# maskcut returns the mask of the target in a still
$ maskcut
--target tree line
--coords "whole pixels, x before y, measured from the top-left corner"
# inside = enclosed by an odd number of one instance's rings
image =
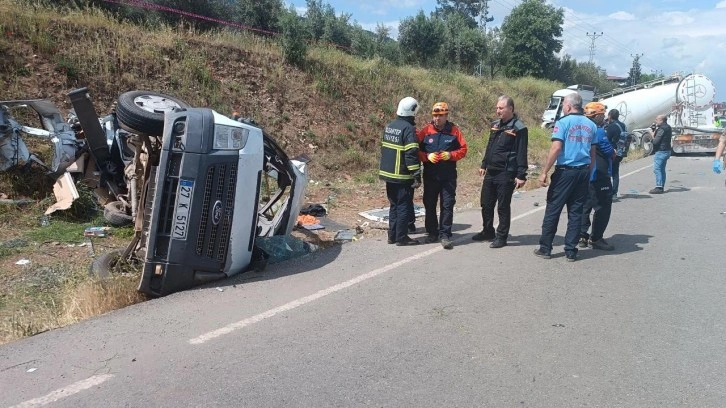
[[[287,63],[305,65],[307,49],[310,45],[331,45],[365,59],[380,58],[396,65],[406,64],[428,68],[452,70],[494,78],[502,76],[512,78],[527,76],[558,81],[568,84],[579,83],[594,85],[601,91],[608,91],[614,86],[606,77],[605,71],[591,63],[577,61],[569,55],[559,56],[562,46],[564,11],[542,0],[525,0],[514,8],[499,27],[483,30],[480,0],[438,0],[436,9],[428,15],[422,11],[401,20],[397,41],[390,38],[391,32],[389,28],[379,23],[373,31],[366,30],[347,13],[337,13],[331,5],[320,0],[306,0],[306,12],[300,16],[294,7],[285,8],[282,0],[145,0],[149,4],[207,17],[208,19],[190,19],[182,14],[159,10],[150,10],[103,0],[45,0],[49,3],[81,8],[96,7],[111,11],[117,18],[141,24],[178,24],[183,19],[194,24],[201,31],[220,27],[214,20],[221,20],[250,28],[261,35],[272,35],[279,39]]]

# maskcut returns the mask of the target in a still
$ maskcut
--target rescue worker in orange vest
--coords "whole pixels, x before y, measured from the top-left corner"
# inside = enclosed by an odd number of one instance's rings
[[[419,144],[419,157],[423,165],[423,201],[425,209],[425,227],[427,235],[425,243],[440,242],[445,249],[453,249],[452,235],[453,213],[455,202],[457,178],[456,162],[464,158],[468,148],[465,140],[458,126],[448,120],[449,108],[447,102],[437,102],[432,109],[433,120],[423,128],[416,132]],[[437,218],[437,205],[440,199],[440,216]]]

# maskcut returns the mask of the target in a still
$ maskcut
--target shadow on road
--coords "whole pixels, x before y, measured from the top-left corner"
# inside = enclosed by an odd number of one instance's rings
[[[616,248],[612,251],[605,251],[588,248],[581,248],[577,255],[582,259],[586,259],[601,256],[614,256],[643,250],[642,245],[647,244],[653,236],[649,235],[631,234],[616,234],[610,237],[606,237],[607,242],[611,244]]]
[[[667,188],[664,192],[665,194],[672,193],[678,193],[690,191],[692,189],[684,187],[680,186],[681,187],[675,187]]]
[[[220,288],[232,286],[249,282],[268,280],[311,271],[322,267],[334,261],[341,253],[343,244],[339,244],[323,249],[319,249],[312,253],[299,257],[268,265],[262,272],[251,270],[229,278],[198,286],[199,288],[220,287]]]
[[[624,194],[621,194],[618,198],[618,200],[633,199],[647,199],[652,198],[652,196],[648,194],[628,193]]]

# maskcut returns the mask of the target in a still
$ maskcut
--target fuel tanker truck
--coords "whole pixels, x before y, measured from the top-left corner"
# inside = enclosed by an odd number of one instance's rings
[[[621,121],[627,126],[631,142],[631,148],[642,148],[647,156],[652,153],[653,132],[650,127],[654,122],[656,116],[662,114],[668,115],[668,122],[673,128],[672,146],[674,153],[715,152],[722,129],[714,126],[714,110],[715,86],[709,78],[700,74],[691,74],[686,76],[675,75],[593,96],[590,88],[582,85],[574,85],[556,92],[552,95],[549,106],[543,115],[542,127],[550,127],[561,114],[562,102],[568,93],[580,93],[584,103],[594,100],[603,103],[609,109],[618,109]]]

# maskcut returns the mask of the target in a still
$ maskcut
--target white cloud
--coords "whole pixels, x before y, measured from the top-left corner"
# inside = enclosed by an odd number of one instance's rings
[[[567,53],[579,61],[588,61],[591,39],[585,33],[604,32],[603,36],[595,40],[595,53],[594,62],[606,70],[609,75],[626,76],[632,64],[634,55],[644,53],[640,60],[642,73],[661,72],[666,75],[678,72],[686,73],[696,71],[706,75],[713,80],[716,86],[718,100],[726,100],[726,59],[722,58],[724,39],[726,35],[726,0],[722,0],[716,8],[686,9],[679,11],[662,11],[657,8],[642,9],[635,13],[636,19],[624,19],[621,12],[605,15],[565,9],[565,20],[563,38],[563,53]]]
[[[637,19],[634,15],[624,11],[619,11],[609,15],[608,17],[614,19],[614,20],[627,21],[631,21]]]

